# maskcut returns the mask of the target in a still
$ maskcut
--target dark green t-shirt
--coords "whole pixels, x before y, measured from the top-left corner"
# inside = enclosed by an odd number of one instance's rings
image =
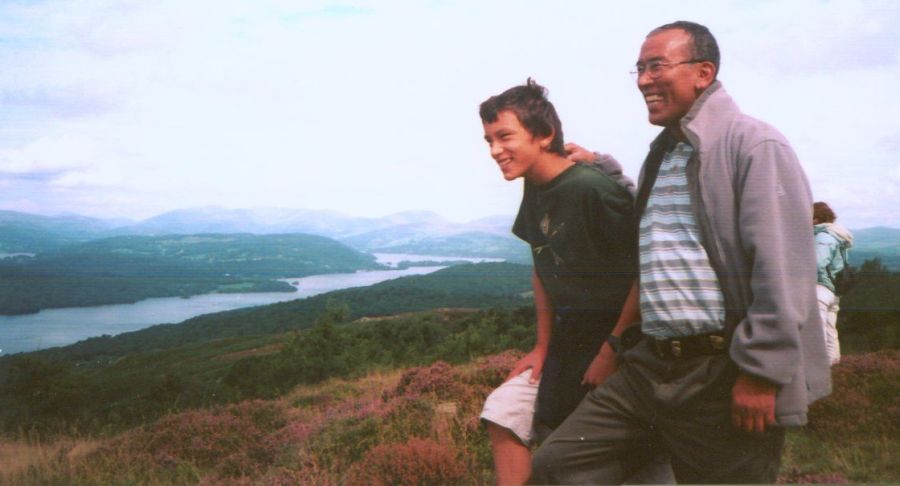
[[[633,198],[629,192],[593,166],[574,164],[544,186],[535,186],[526,182],[521,206],[513,228],[513,233],[531,245],[535,269],[557,312],[584,311],[611,312],[617,317],[635,274],[636,267],[633,222]]]
[[[586,390],[580,383],[584,371],[615,324],[636,272],[635,238],[632,194],[594,166],[574,164],[548,183],[538,186],[526,182],[521,205],[512,232],[531,245],[535,270],[553,306],[555,317],[550,346],[539,393],[537,420],[553,428],[574,409]]]

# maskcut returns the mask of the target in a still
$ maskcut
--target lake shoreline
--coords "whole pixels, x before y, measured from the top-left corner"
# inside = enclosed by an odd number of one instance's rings
[[[409,257],[417,257],[418,261],[432,263],[439,259],[456,262],[461,261],[480,262],[492,259],[461,257],[444,257],[396,254],[373,254],[391,269],[358,271],[353,273],[323,274],[303,277],[278,279],[291,285],[296,290],[289,292],[214,293],[183,297],[164,297],[145,299],[137,302],[112,304],[97,306],[44,309],[36,313],[0,317],[0,357],[70,345],[91,338],[134,331],[160,324],[178,324],[198,316],[306,298],[332,291],[355,287],[363,287],[400,277],[427,274],[447,267],[443,266],[398,267],[399,262],[412,261]]]

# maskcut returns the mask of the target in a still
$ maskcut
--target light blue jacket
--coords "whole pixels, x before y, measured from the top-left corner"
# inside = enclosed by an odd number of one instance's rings
[[[840,249],[849,249],[852,245],[853,237],[849,231],[836,223],[821,223],[814,226],[817,266],[817,283],[834,292],[834,284],[831,278],[842,270],[849,262],[845,262]]]

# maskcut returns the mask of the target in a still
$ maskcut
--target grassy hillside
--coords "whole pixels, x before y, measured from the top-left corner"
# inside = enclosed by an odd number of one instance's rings
[[[443,310],[348,323],[345,309],[333,305],[319,318],[316,327],[300,333],[285,333],[253,338],[221,339],[200,344],[188,344],[163,350],[138,352],[116,359],[95,358],[91,361],[47,360],[38,353],[6,358],[0,367],[0,430],[11,436],[28,431],[54,435],[74,430],[91,435],[103,434],[134,426],[174,411],[199,408],[253,398],[280,396],[299,384],[316,383],[330,377],[351,377],[376,370],[431,363],[437,360],[460,362],[505,349],[531,346],[533,342],[533,314],[529,306],[516,311]]]
[[[501,381],[518,355],[512,351],[454,366],[441,361],[421,367],[374,372],[355,379],[333,379],[317,385],[301,386],[276,399],[247,401],[231,405],[175,413],[129,431],[101,439],[65,437],[49,442],[30,440],[0,440],[0,451],[11,459],[0,465],[0,477],[11,484],[434,484],[489,485],[493,480],[488,438],[477,417],[486,394]],[[895,350],[851,356],[834,368],[835,393],[812,406],[809,427],[789,430],[779,482],[799,483],[894,483],[900,476],[895,454],[900,446],[898,409],[892,399],[900,386],[900,352]]]
[[[17,314],[33,312],[46,308],[84,306],[132,302],[153,297],[187,296],[213,292],[294,291],[288,283],[271,281],[280,277],[300,277],[314,274],[335,273],[380,268],[373,256],[359,252],[331,239],[312,235],[294,234],[287,235],[205,234],[201,235],[175,235],[155,237],[125,236],[101,239],[44,252],[31,259],[0,260],[0,314]]]
[[[490,484],[493,479],[488,440],[476,417],[487,393],[502,380],[517,355],[534,344],[534,313],[527,299],[529,267],[493,263],[453,267],[427,276],[410,277],[293,302],[214,315],[118,337],[87,341],[74,346],[0,359],[0,466],[0,483],[21,484],[356,484],[364,479],[375,484]],[[789,431],[781,475],[782,482],[896,482],[900,475],[894,454],[900,444],[900,410],[896,401],[900,384],[900,346],[895,325],[900,321],[900,276],[871,264],[861,275],[861,282],[842,301],[841,337],[845,356],[833,369],[834,393],[811,408],[809,427]],[[447,307],[450,301],[463,308],[409,312],[423,308]]]

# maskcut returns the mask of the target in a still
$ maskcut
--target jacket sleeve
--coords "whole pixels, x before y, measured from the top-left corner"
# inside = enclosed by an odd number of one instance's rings
[[[633,197],[635,194],[635,184],[633,180],[624,174],[621,164],[611,155],[607,154],[603,154],[595,152],[596,159],[592,162],[603,172],[612,178],[618,184],[629,192]]]
[[[751,299],[745,318],[736,325],[729,354],[742,371],[780,385],[791,383],[803,361],[800,338],[801,327],[816,314],[814,234],[811,227],[812,215],[812,200],[808,182],[793,150],[781,138],[770,138],[748,149],[738,162],[737,193],[740,240],[749,261]]]
[[[829,266],[831,266],[836,254],[838,245],[836,240],[832,237],[823,232],[817,234],[815,238],[815,248],[817,264],[817,282],[831,282],[831,275],[829,275]]]

